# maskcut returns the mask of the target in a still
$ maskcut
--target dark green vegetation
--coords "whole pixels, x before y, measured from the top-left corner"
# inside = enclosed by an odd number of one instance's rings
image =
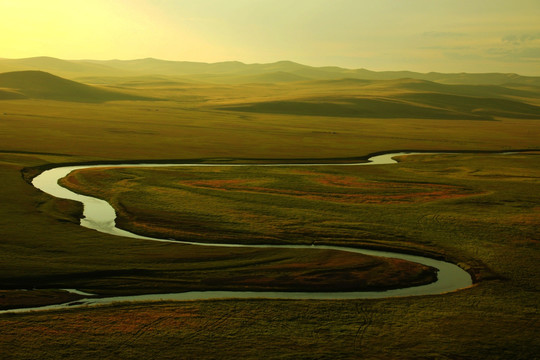
[[[480,281],[470,289],[446,295],[397,299],[344,301],[302,301],[238,300],[177,303],[131,304],[56,312],[0,316],[0,354],[10,359],[103,358],[249,358],[534,359],[540,351],[538,332],[540,193],[539,154],[533,152],[519,155],[472,154],[407,157],[397,166],[283,169],[159,170],[163,178],[147,177],[143,169],[84,174],[88,184],[115,184],[99,196],[111,196],[125,205],[123,225],[191,239],[218,238],[271,242],[320,241],[399,249],[444,256],[473,270]],[[267,272],[243,255],[271,262],[286,255],[290,264],[339,261],[350,272],[343,257],[276,251],[222,250],[119,238],[84,229],[77,224],[81,208],[75,203],[50,198],[31,187],[20,174],[23,169],[55,163],[136,159],[207,159],[224,162],[236,159],[347,158],[391,149],[452,150],[476,150],[539,149],[540,127],[533,111],[540,103],[537,79],[504,74],[424,74],[446,84],[407,80],[380,81],[349,79],[354,75],[335,76],[335,68],[323,70],[331,74],[321,82],[321,70],[289,63],[265,64],[271,69],[241,76],[264,76],[278,72],[283,79],[301,76],[309,80],[271,84],[204,84],[203,67],[208,81],[243,83],[238,74],[217,68],[244,69],[242,64],[193,65],[192,74],[172,76],[161,61],[149,60],[118,64],[126,70],[118,71],[111,62],[66,62],[55,59],[29,59],[27,68],[5,67],[5,71],[39,69],[72,79],[86,77],[105,89],[167,101],[112,101],[99,104],[31,99],[0,100],[0,273],[5,288],[33,287],[32,279],[61,287],[100,289],[102,294],[143,293],[184,286],[167,280],[189,269],[209,268],[212,262],[239,266],[237,276],[245,269]],[[337,98],[400,101],[416,110],[388,119],[375,112],[343,117],[335,113],[319,116],[230,111],[227,107],[322,98],[337,104]],[[1,303],[63,301],[67,293],[4,291]],[[466,114],[458,118],[418,118],[418,108]],[[161,212],[165,218],[151,217],[135,194],[143,199],[153,195],[151,207]],[[17,98],[15,85],[0,90]],[[202,198],[217,208],[201,207]],[[176,221],[185,228],[168,230]],[[200,277],[221,275],[212,270]],[[197,222],[206,226],[197,233]],[[383,75],[403,77],[401,72]]]

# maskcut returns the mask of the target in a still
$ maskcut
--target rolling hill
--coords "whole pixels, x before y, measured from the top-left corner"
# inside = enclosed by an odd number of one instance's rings
[[[22,59],[0,59],[0,72],[31,70],[38,70],[75,80],[82,77],[119,76],[137,76],[160,75],[171,77],[181,77],[190,80],[220,83],[266,82],[289,82],[293,79],[316,80],[336,80],[346,78],[372,80],[393,80],[407,78],[430,81],[444,84],[487,85],[501,85],[509,83],[527,85],[540,86],[540,77],[523,76],[516,74],[490,73],[479,74],[457,73],[449,74],[432,72],[428,73],[421,73],[406,71],[387,71],[377,72],[364,69],[349,69],[329,66],[323,67],[313,67],[289,61],[282,61],[266,64],[246,64],[236,61],[212,63],[161,60],[152,58],[132,60],[83,60],[69,61],[46,57],[37,57]]]
[[[19,71],[19,72],[0,73],[0,99],[13,99],[22,98],[41,99],[65,101],[78,102],[101,102],[121,100],[149,100],[150,98],[141,97],[114,91],[98,88],[58,77],[48,73],[40,71]]]
[[[388,98],[338,98],[332,99],[312,98],[310,99],[283,101],[274,101],[242,104],[220,107],[221,110],[261,113],[316,116],[337,117],[380,118],[416,118],[490,120],[491,117],[482,115],[462,112],[456,110],[432,107],[412,103]]]
[[[81,77],[85,82],[98,85],[89,85],[59,77],[46,72],[33,70],[4,73],[0,74],[0,99],[19,99],[24,98],[96,103],[119,100],[157,100],[154,96],[171,100],[191,101],[204,99],[209,108],[225,111],[333,117],[384,118],[448,119],[469,120],[494,120],[498,118],[540,119],[540,87],[528,83],[535,79],[497,73],[491,77],[485,74],[471,74],[471,79],[481,75],[491,79],[510,79],[526,82],[522,84],[491,85],[445,84],[427,80],[410,78],[386,80],[360,79],[354,77],[331,79],[331,74],[366,73],[362,71],[333,68],[314,68],[292,62],[284,61],[271,64],[243,64],[239,62],[231,62],[210,64],[149,59],[122,61],[74,63],[51,58],[34,58],[20,63],[46,66],[84,72],[90,69],[111,69],[122,66],[124,72],[114,76],[91,76]],[[227,97],[217,96],[214,88],[221,86],[207,83],[230,83]],[[143,75],[152,72],[162,72],[176,75]],[[193,85],[191,81],[206,82],[204,86]]]
[[[158,74],[173,76],[189,76],[196,79],[202,77],[205,81],[222,83],[229,82],[236,77],[246,77],[251,76],[275,73],[288,74],[287,81],[291,77],[296,76],[304,79],[317,80],[327,80],[348,78],[372,80],[393,80],[407,78],[431,81],[448,84],[500,85],[510,83],[533,85],[540,86],[540,77],[530,77],[513,74],[490,73],[482,74],[474,74],[460,73],[454,74],[434,73],[419,73],[407,71],[387,71],[377,72],[364,69],[348,69],[337,67],[313,67],[289,61],[282,61],[265,64],[245,64],[237,61],[213,63],[205,63],[174,61],[167,61],[149,58],[145,59],[126,61],[115,60],[111,61],[96,61],[92,63],[118,68],[135,73]],[[278,82],[280,80],[260,78],[260,82]]]
[[[0,59],[0,73],[6,72],[25,71],[31,70],[42,71],[73,80],[78,77],[87,76],[128,76],[133,74],[120,68],[116,68],[101,64],[97,64],[83,60],[65,60],[43,56],[37,57],[18,59]]]
[[[247,101],[237,101],[215,107],[220,110],[245,112],[334,117],[446,119],[475,120],[493,120],[500,117],[527,119],[540,119],[540,108],[538,102],[540,91],[534,87],[524,87],[518,88],[490,85],[447,85],[423,80],[405,79],[384,81],[349,79],[295,83],[295,88],[284,95],[277,94],[272,98]]]
[[[415,79],[404,79],[383,81],[375,81],[360,83],[357,79],[355,86],[364,85],[366,90],[380,88],[418,92],[433,92],[457,95],[479,97],[515,97],[538,98],[540,93],[540,89],[533,86],[514,87],[511,83],[505,86],[499,85],[479,85],[457,84],[445,84],[432,81]]]
[[[15,91],[8,89],[0,89],[0,100],[20,99],[23,99],[27,97]]]
[[[272,101],[238,104],[218,107],[219,110],[246,112],[317,116],[338,117],[381,118],[449,119],[464,120],[492,120],[498,117],[503,117],[525,119],[540,119],[540,107],[515,101],[489,98],[477,98],[431,93],[426,94],[416,94],[384,98],[366,97],[348,98],[344,97],[330,98],[315,98],[292,100]]]

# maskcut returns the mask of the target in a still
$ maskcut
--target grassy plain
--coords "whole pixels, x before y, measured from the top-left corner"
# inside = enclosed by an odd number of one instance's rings
[[[535,153],[515,155],[473,154],[428,155],[404,158],[398,166],[286,169],[159,170],[160,179],[143,170],[80,173],[74,177],[93,186],[114,185],[98,193],[123,205],[124,227],[169,234],[182,239],[217,240],[220,232],[227,241],[304,242],[316,241],[390,248],[441,255],[470,268],[480,282],[469,290],[437,296],[379,300],[325,301],[232,300],[177,303],[129,304],[67,311],[0,316],[0,355],[11,359],[102,358],[342,358],[534,359],[540,351],[538,335],[539,194],[539,156]],[[273,262],[284,254],[280,251],[229,250],[218,255],[215,250],[118,238],[78,227],[79,205],[49,197],[32,188],[21,176],[22,169],[56,163],[150,159],[204,159],[224,162],[234,159],[349,158],[392,149],[453,150],[479,150],[538,149],[539,120],[499,114],[490,120],[419,118],[393,118],[296,115],[233,111],[225,107],[272,101],[295,101],[306,96],[391,96],[417,91],[399,89],[399,85],[365,88],[339,84],[222,85],[173,83],[165,84],[136,83],[108,86],[134,95],[160,98],[165,100],[86,103],[28,99],[0,101],[0,198],[0,263],[3,289],[31,288],[43,280],[52,286],[100,289],[102,294],[157,292],[172,285],[168,279],[192,266],[208,268],[210,262],[241,263],[240,273],[254,264],[237,260],[246,254]],[[149,203],[166,216],[160,220],[144,214],[141,202],[155,196],[158,189],[161,201]],[[539,106],[539,96],[516,93],[497,96]],[[216,206],[216,211],[196,205],[203,199]],[[165,230],[178,222],[191,231]],[[302,258],[307,265],[330,257]],[[21,292],[13,292],[1,299],[20,299]],[[210,221],[218,214],[224,225]],[[180,262],[190,257],[197,261],[187,264]],[[296,254],[286,254],[289,259],[300,260]],[[195,227],[204,222],[205,233]],[[52,296],[37,292],[35,298]],[[273,206],[264,210],[265,201]]]
[[[540,219],[537,192],[540,175],[540,157],[536,154],[470,155],[445,154],[402,157],[402,162],[395,166],[357,166],[293,168],[246,167],[84,170],[73,173],[63,181],[64,185],[81,192],[106,199],[117,209],[120,225],[131,231],[151,236],[201,242],[277,243],[308,244],[312,243],[397,249],[402,251],[438,255],[462,264],[473,272],[477,279],[507,276],[495,270],[511,256],[517,256],[513,261],[524,266],[528,261],[522,258],[529,248],[537,246]],[[490,248],[495,241],[499,249],[480,253],[480,248]],[[513,247],[516,242],[519,248],[510,255],[507,246]]]
[[[262,359],[502,359],[528,360],[537,358],[539,347],[537,339],[537,301],[530,296],[510,292],[502,286],[486,287],[480,286],[466,291],[442,296],[364,301],[292,301],[248,300],[137,304],[2,317],[2,349],[16,359],[55,359],[59,358],[96,359],[137,359],[143,357],[163,359]]]
[[[96,104],[29,99],[21,100],[3,100],[0,112],[0,140],[3,150],[18,151],[48,152],[73,155],[74,159],[92,160],[145,159],[256,158],[347,158],[396,149],[451,150],[499,150],[537,147],[538,124],[533,119],[497,116],[492,120],[477,121],[478,115],[469,108],[461,109],[458,119],[448,118],[414,118],[422,108],[433,111],[435,105],[425,104],[428,95],[439,94],[432,88],[411,89],[407,81],[401,89],[398,82],[387,82],[357,86],[346,82],[317,83],[220,85],[175,83],[150,85],[138,83],[107,87],[119,91],[126,91],[133,95],[160,98],[166,101],[114,101]],[[231,111],[225,108],[246,104],[289,101],[310,98],[309,102],[330,98],[339,105],[340,96],[344,99],[357,98],[378,100],[389,98],[388,102],[398,101],[413,108],[410,113],[400,112],[399,117],[381,118],[376,113],[357,110],[355,117],[329,113],[325,116]],[[500,100],[518,100],[530,106],[540,106],[538,91],[533,88],[522,94],[494,95],[490,101],[495,104]],[[415,100],[399,100],[398,96],[413,96]],[[441,93],[454,92],[458,91],[452,88]],[[385,111],[386,103],[377,106]],[[531,116],[540,114],[538,109]]]
[[[338,252],[317,250],[305,253],[301,250],[220,248],[133,241],[82,230],[78,224],[81,208],[74,202],[48,198],[29,187],[22,179],[16,164],[8,164],[9,160],[17,162],[30,156],[0,154],[4,161],[1,166],[3,183],[2,194],[4,201],[2,223],[3,238],[0,283],[2,289],[52,289],[75,288],[102,295],[115,295],[176,292],[208,289],[221,290],[240,289],[265,290],[269,289],[319,291],[352,290],[395,287],[403,283],[413,284],[433,281],[433,273],[424,267],[400,261],[386,262],[360,255],[344,255]],[[38,290],[22,295],[16,291],[11,294],[16,300],[10,299],[10,293],[1,293],[0,306],[10,309],[17,300],[21,306],[33,306],[41,297],[47,305],[51,300]],[[66,299],[66,292],[58,292],[58,303]],[[49,229],[47,234],[42,233],[44,227]]]

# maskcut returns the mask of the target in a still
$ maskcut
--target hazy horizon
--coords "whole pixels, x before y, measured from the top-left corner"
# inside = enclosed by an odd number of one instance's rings
[[[63,59],[142,59],[151,57],[163,60],[205,62],[239,61],[245,63],[269,63],[286,60],[314,66],[337,66],[352,69],[366,68],[374,71],[405,70],[420,72],[495,72],[540,75],[540,27],[537,20],[540,13],[540,2],[531,0],[503,1],[442,1],[416,0],[406,1],[301,0],[293,2],[282,0],[203,0],[195,2],[164,0],[129,0],[107,1],[57,0],[46,2],[34,0],[0,1],[0,27],[3,37],[0,47],[0,57],[12,59],[46,56]]]
[[[212,65],[214,64],[229,63],[237,62],[248,66],[251,65],[267,65],[281,63],[294,63],[300,65],[314,68],[333,67],[337,67],[346,70],[365,70],[375,72],[394,72],[398,73],[403,72],[412,72],[420,74],[440,73],[441,74],[491,74],[515,74],[520,76],[533,77],[540,77],[540,73],[536,75],[532,74],[524,74],[517,71],[500,72],[490,71],[469,72],[461,71],[451,72],[453,71],[415,71],[408,69],[399,69],[377,70],[361,67],[357,68],[340,66],[333,64],[322,65],[318,66],[310,64],[302,63],[286,59],[283,59],[271,62],[246,62],[238,60],[227,60],[211,62],[207,61],[173,60],[154,57],[136,58],[130,58],[120,59],[116,58],[102,59],[92,59],[88,58],[84,59],[64,59],[46,55],[35,56],[20,58],[8,58],[0,57],[0,60],[11,60],[15,61],[31,59],[54,59],[62,61],[75,62],[99,62],[122,61],[130,62],[131,61],[156,60],[155,61],[196,63]],[[26,70],[40,70],[40,69],[29,68]],[[49,72],[49,69],[41,69],[42,71]],[[25,71],[17,69],[12,71]]]

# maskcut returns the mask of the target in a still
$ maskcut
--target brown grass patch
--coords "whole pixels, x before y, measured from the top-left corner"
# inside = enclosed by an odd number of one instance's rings
[[[410,183],[388,182],[361,181],[353,177],[326,175],[313,180],[317,183],[327,187],[340,188],[346,192],[292,190],[257,186],[250,186],[251,181],[239,179],[182,181],[179,184],[195,187],[226,191],[236,191],[280,195],[298,197],[309,199],[345,203],[386,204],[413,203],[420,203],[439,200],[455,199],[476,194],[465,188],[457,186],[429,183]]]

